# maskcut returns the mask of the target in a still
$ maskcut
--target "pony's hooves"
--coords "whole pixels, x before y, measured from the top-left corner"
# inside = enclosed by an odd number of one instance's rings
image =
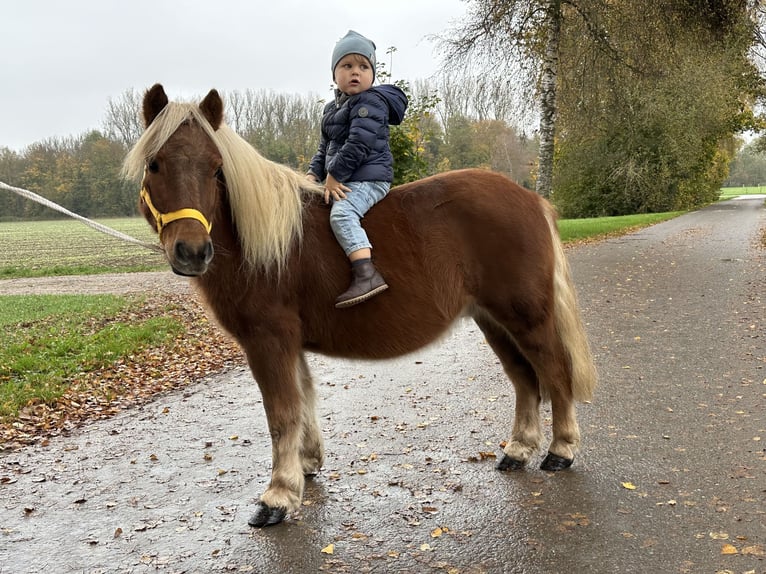
[[[568,468],[573,464],[573,459],[568,459],[549,452],[541,464],[540,469],[547,471],[560,471]]]
[[[256,527],[264,527],[278,524],[283,521],[286,515],[286,509],[279,507],[272,508],[264,503],[259,501],[256,507],[256,510],[248,521],[248,525]]]
[[[507,471],[515,471],[524,469],[526,465],[526,462],[514,459],[510,457],[506,454],[496,465],[496,470]]]

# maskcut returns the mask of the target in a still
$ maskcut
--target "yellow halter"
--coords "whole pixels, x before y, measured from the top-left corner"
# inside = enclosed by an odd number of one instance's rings
[[[144,185],[140,192],[140,196],[147,206],[155,219],[157,227],[158,235],[161,238],[162,229],[170,223],[180,219],[192,219],[196,220],[202,224],[209,235],[213,226],[200,211],[192,208],[186,208],[164,214],[158,211],[152,203],[148,189]]]

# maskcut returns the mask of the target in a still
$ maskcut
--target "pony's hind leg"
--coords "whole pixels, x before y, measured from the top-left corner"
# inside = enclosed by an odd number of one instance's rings
[[[517,470],[523,468],[534,454],[539,451],[543,439],[539,411],[541,399],[539,387],[535,373],[530,364],[522,354],[506,329],[482,310],[474,314],[474,319],[484,334],[488,343],[498,357],[506,374],[514,385],[516,399],[512,435],[504,449],[504,455],[497,465],[499,470]]]
[[[541,469],[553,471],[562,470],[570,466],[579,447],[580,439],[572,387],[572,377],[565,349],[551,318],[536,325],[518,329],[512,336],[520,351],[528,361],[535,373],[543,398],[551,400],[552,418],[552,440],[548,449],[548,454],[541,464]]]
[[[302,433],[300,454],[304,476],[312,476],[318,473],[324,463],[324,447],[316,412],[316,391],[313,379],[304,355],[302,352],[298,361],[298,376],[300,380],[303,396],[302,407]]]

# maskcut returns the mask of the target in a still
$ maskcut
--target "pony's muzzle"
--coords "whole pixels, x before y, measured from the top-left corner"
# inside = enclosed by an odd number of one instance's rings
[[[212,241],[209,237],[203,241],[196,244],[189,241],[177,240],[174,244],[170,264],[172,269],[176,274],[184,276],[199,276],[206,272],[209,264],[213,257],[214,253]]]

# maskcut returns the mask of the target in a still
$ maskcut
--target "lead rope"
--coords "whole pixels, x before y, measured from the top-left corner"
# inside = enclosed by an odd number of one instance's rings
[[[159,244],[142,241],[97,222],[79,215],[31,191],[11,186],[0,181],[0,188],[13,192],[23,197],[43,205],[77,220],[94,229],[103,233],[130,243],[138,245],[154,251],[164,253],[164,248]]]

